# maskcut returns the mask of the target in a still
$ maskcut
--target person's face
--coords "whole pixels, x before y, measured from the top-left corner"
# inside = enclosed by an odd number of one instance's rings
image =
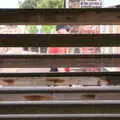
[[[69,32],[65,29],[59,29],[57,32],[57,34],[69,34],[71,32]]]

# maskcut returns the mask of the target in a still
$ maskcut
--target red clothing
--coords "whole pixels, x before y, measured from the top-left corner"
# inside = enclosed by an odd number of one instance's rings
[[[71,68],[67,67],[68,68],[64,68],[65,73],[66,72],[70,72],[71,70]]]
[[[66,54],[67,52],[67,48],[61,47],[51,47],[49,48],[48,49],[48,54]]]

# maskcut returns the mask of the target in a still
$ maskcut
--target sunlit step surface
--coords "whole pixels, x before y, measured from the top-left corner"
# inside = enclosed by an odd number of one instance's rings
[[[120,114],[11,114],[11,115],[9,114],[7,115],[0,115],[0,119],[11,120],[17,120],[17,119],[21,120],[25,119],[23,120],[41,120],[39,119],[48,120],[55,120],[53,119],[58,120],[62,120],[60,119],[69,120],[67,119],[72,120],[94,120],[92,119],[99,120],[114,120],[112,119],[117,120],[119,120],[120,118]]]

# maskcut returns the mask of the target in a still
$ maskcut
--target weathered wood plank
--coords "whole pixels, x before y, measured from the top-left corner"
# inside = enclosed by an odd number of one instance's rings
[[[119,77],[120,76],[120,72],[45,72],[47,73],[43,72],[45,73],[36,72],[32,73],[34,72],[30,73],[32,72],[28,73],[15,73],[17,72],[11,73],[6,73],[8,72],[4,73],[0,73],[0,77],[77,77],[84,76],[85,77],[92,76],[90,77],[94,76],[99,77],[108,76],[110,80],[110,77],[114,76]]]
[[[64,35],[58,34],[0,34],[0,47],[95,47],[93,46],[98,47],[120,46],[120,34],[62,34]]]
[[[14,106],[12,107],[16,106],[14,107],[19,106],[28,106],[26,107],[31,106],[37,105],[35,106],[39,105],[40,106],[45,106],[52,105],[50,106],[54,105],[58,106],[60,105],[64,106],[68,106],[72,105],[70,106],[75,105],[105,105],[103,104],[110,105],[120,105],[120,100],[96,100],[98,101],[94,100],[83,100],[85,101],[81,100],[72,100],[74,101],[68,100],[64,100],[60,101],[59,100],[55,101],[1,101],[0,104],[1,108],[3,105],[4,107],[9,106]]]
[[[106,114],[105,113],[109,114],[108,113],[114,114],[115,112],[116,114],[119,113],[120,107],[120,102],[115,100],[116,101],[111,101],[107,100],[101,101],[97,100],[99,101],[91,100],[93,101],[88,100],[80,101],[69,101],[65,100],[67,101],[41,101],[37,102],[33,101],[21,101],[5,102],[1,102],[0,105],[0,114],[5,114],[3,113],[10,114],[35,114],[33,113],[40,114],[38,113],[45,114],[55,114],[53,113],[60,114],[70,114],[68,113],[75,114],[73,113],[80,114],[86,114],[102,113]],[[12,108],[12,112],[11,110]]]
[[[120,24],[120,9],[118,8],[97,8],[99,9],[93,8],[88,8],[86,9],[0,9],[0,24],[50,24],[71,24]]]
[[[24,120],[22,119],[27,120],[41,120],[39,119],[46,120],[62,120],[60,119],[69,120],[67,119],[72,120],[94,120],[92,119],[99,120],[114,120],[112,119],[117,120],[119,120],[120,118],[120,114],[8,114],[6,115],[5,113],[4,115],[0,115],[0,119],[5,120]]]
[[[120,62],[120,55],[114,55],[110,54],[106,55],[104,54],[100,54],[102,55],[0,55],[0,67],[3,68],[48,68],[52,66],[63,67],[120,67],[119,60]]]
[[[51,87],[53,88],[49,87],[8,87],[0,88],[0,94],[27,94],[31,93],[30,94],[34,93],[35,94],[40,93],[38,94],[43,93],[112,93],[110,92],[114,93],[113,92],[117,93],[118,92],[119,94],[120,90],[120,87],[119,86],[115,87],[117,86],[114,86],[110,87],[112,86],[102,87],[98,86],[92,87],[88,86],[90,87],[71,87],[68,86],[64,87]]]

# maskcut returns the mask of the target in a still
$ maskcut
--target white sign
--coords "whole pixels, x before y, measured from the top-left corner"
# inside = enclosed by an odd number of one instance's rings
[[[82,8],[86,7],[90,8],[89,7],[91,8],[92,6],[93,8],[96,7],[101,7],[102,5],[102,0],[83,0],[85,1],[81,1],[80,4],[80,5]]]

